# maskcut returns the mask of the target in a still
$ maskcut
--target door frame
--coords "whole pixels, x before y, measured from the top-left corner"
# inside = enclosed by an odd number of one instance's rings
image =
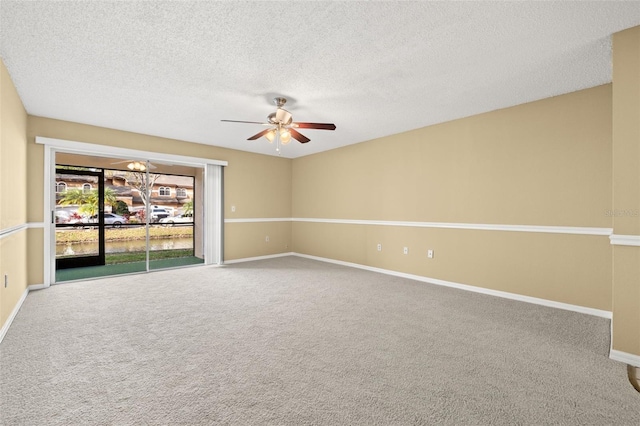
[[[172,164],[203,168],[205,188],[202,188],[204,200],[203,211],[203,241],[204,265],[218,265],[223,263],[223,168],[228,165],[227,161],[146,151],[73,141],[36,136],[36,143],[44,146],[44,201],[43,205],[44,229],[44,251],[43,255],[44,265],[44,287],[48,287],[55,282],[55,220],[52,213],[55,209],[55,165],[56,153],[61,152],[65,153],[103,157],[116,158],[125,160],[133,158],[153,162],[168,162]]]

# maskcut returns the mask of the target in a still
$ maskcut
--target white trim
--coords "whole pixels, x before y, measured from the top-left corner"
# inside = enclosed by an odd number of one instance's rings
[[[610,333],[609,337],[610,343],[610,356],[613,349],[613,319],[611,319],[610,324]]]
[[[303,254],[297,253],[292,254],[296,256],[347,266],[385,274],[414,280],[437,285],[459,289],[513,300],[566,310],[591,315],[608,319],[612,319],[612,312],[544,299],[501,291],[489,289],[463,284],[416,275],[389,270],[353,263]]]
[[[55,282],[55,270],[56,266],[55,257],[56,250],[55,245],[55,220],[54,220],[56,200],[55,188],[50,187],[52,183],[56,182],[55,173],[55,157],[56,155],[54,147],[45,145],[44,149],[43,180],[44,178],[43,186],[44,190],[43,199],[44,242],[43,251],[43,275],[44,285],[47,287]]]
[[[90,143],[72,141],[36,136],[36,143],[46,145],[65,152],[89,155],[107,156],[114,158],[128,159],[135,158],[142,158],[149,159],[153,161],[166,161],[172,164],[190,166],[197,166],[201,167],[206,164],[225,166],[229,164],[225,161],[161,153],[137,150]]]
[[[25,223],[8,228],[0,230],[0,239],[4,238],[22,231],[27,229],[29,226]]]
[[[613,234],[609,236],[611,245],[632,246],[640,246],[640,236],[636,235],[625,235]]]
[[[613,232],[613,228],[581,227],[555,226],[519,225],[489,224],[467,223],[427,222],[397,221],[364,220],[344,219],[302,218],[236,218],[238,219],[227,218],[224,223],[249,223],[272,222],[285,222],[289,221],[294,222],[319,223],[345,224],[378,226],[391,226],[408,227],[429,228],[452,229],[480,230],[497,231],[522,232],[585,235],[610,236]]]
[[[329,223],[344,224],[411,227],[430,228],[457,229],[500,231],[550,233],[588,235],[596,235],[609,236],[613,232],[613,228],[581,227],[556,226],[518,225],[492,224],[464,223],[428,222],[392,221],[364,220],[336,219],[305,218],[292,218],[291,220],[295,222]]]
[[[227,223],[251,223],[272,222],[289,222],[293,220],[292,218],[239,218],[237,219],[225,219],[224,222]]]
[[[41,290],[46,288],[48,287],[43,284],[34,284],[28,286],[28,290],[31,291]]]
[[[44,228],[44,222],[31,222],[27,223],[0,230],[0,239],[4,238],[9,236],[27,229],[40,228]]]
[[[637,367],[640,367],[640,356],[612,349],[610,351],[609,358],[613,360]]]
[[[260,256],[256,257],[246,258],[227,260],[224,261],[224,264],[231,264],[247,262],[252,261],[262,260],[275,258],[291,256],[296,255],[295,253],[291,252],[285,252],[287,253],[282,253],[270,255]]]
[[[31,288],[27,287],[24,291],[5,323],[0,330],[0,343],[1,343],[8,331],[10,326],[15,318],[28,294]]]
[[[204,243],[204,254],[205,264],[210,265],[218,265],[222,263],[223,244],[222,221],[222,206],[223,202],[222,195],[222,167],[217,165],[209,164],[205,166],[204,175],[204,183],[205,191],[203,195],[204,221],[203,237]]]

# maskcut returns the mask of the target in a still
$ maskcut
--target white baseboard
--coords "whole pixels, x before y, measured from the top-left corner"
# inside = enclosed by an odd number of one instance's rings
[[[291,256],[295,254],[292,252],[287,252],[285,253],[281,253],[270,255],[246,258],[226,260],[222,263],[225,264],[230,264],[246,262],[260,260]]]
[[[612,349],[611,348],[609,358],[613,360],[637,367],[640,367],[640,356]]]
[[[29,291],[41,290],[49,287],[44,284],[35,284],[33,285],[29,285],[28,288]]]
[[[3,326],[0,330],[0,343],[2,342],[10,327],[15,317],[19,311],[27,296],[30,291],[38,290],[46,288],[45,284],[29,285],[23,293],[17,303],[7,320]]]
[[[8,331],[13,321],[20,309],[30,290],[26,288],[15,306],[13,310],[0,330],[0,343],[1,343]]]
[[[612,319],[612,312],[586,307],[548,300],[534,297],[521,295],[502,291],[494,290],[468,285],[432,278],[389,270],[353,263],[320,257],[297,253],[293,253],[294,256],[302,257],[366,270],[428,283],[489,295],[524,302],[550,307],[581,313],[591,315],[608,319]]]

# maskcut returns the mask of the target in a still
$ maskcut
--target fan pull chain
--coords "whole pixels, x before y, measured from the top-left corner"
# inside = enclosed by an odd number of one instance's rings
[[[278,130],[276,132],[276,151],[278,152],[278,156],[281,156],[281,149],[280,130],[280,126],[278,126]]]

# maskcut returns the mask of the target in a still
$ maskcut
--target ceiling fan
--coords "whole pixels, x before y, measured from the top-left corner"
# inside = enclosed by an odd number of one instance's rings
[[[277,108],[276,111],[267,116],[268,122],[241,121],[235,120],[220,120],[226,122],[257,124],[265,125],[270,127],[248,138],[247,140],[256,140],[263,136],[271,143],[276,139],[277,145],[276,151],[280,152],[280,144],[285,145],[291,141],[291,138],[295,139],[301,143],[306,143],[311,140],[296,130],[297,128],[328,130],[335,130],[336,126],[332,123],[293,122],[292,114],[283,108],[287,101],[285,97],[276,97],[273,101]]]

